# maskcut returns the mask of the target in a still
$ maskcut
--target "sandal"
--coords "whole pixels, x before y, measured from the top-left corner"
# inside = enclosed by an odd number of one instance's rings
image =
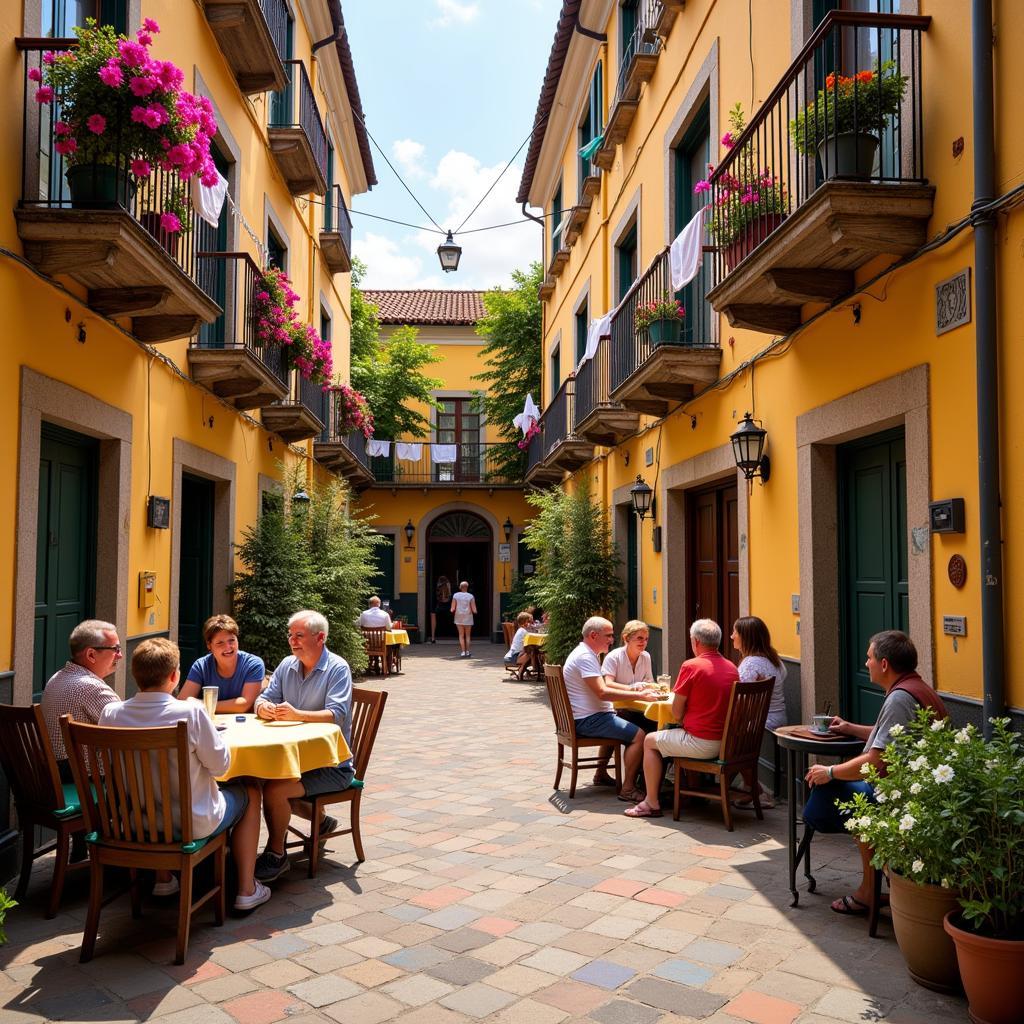
[[[846,895],[830,904],[830,909],[838,914],[846,916],[866,916],[869,912],[870,907],[859,900],[852,895]]]
[[[646,799],[642,799],[641,801],[631,808],[627,808],[624,812],[625,815],[634,818],[659,818],[663,816],[663,811],[659,808],[653,808],[647,803]]]
[[[646,791],[635,788],[624,790],[619,793],[617,798],[621,801],[635,804],[645,801]]]
[[[606,773],[601,774],[595,774],[592,785],[596,786],[603,787],[615,787],[618,785],[615,779]]]

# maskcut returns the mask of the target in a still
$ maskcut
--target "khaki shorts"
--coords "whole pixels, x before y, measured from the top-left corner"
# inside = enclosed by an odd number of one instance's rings
[[[652,734],[656,748],[664,757],[687,757],[701,759],[713,759],[718,757],[721,746],[721,740],[712,740],[699,738],[689,734],[682,728],[657,731]]]

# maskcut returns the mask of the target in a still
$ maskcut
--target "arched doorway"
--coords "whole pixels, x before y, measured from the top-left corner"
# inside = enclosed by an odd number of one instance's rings
[[[462,580],[469,583],[469,590],[475,597],[478,611],[473,628],[473,635],[489,639],[491,616],[491,570],[493,558],[491,529],[482,517],[467,511],[454,511],[439,516],[427,528],[426,602],[428,610],[434,608],[436,582],[441,575],[447,576],[454,591]],[[450,614],[446,611],[438,615],[437,631],[439,636],[456,637],[456,631]]]

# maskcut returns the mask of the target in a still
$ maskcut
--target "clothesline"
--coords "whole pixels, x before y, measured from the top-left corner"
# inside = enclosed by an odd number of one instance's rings
[[[458,462],[462,458],[478,458],[484,455],[484,442],[455,443],[421,442],[402,442],[373,438],[369,438],[366,443],[366,450],[369,457],[390,457],[392,444],[395,448],[395,456],[398,460],[417,462],[421,460],[423,446],[430,448],[430,461],[435,464],[450,464]]]

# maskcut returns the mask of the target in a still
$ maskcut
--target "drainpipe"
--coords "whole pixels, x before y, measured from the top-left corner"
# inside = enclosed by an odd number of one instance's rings
[[[981,613],[983,696],[983,728],[986,739],[991,736],[990,718],[1002,715],[1005,709],[1003,576],[1001,532],[998,355],[996,288],[995,214],[982,208],[994,199],[994,116],[992,0],[972,0],[972,73],[974,152],[974,198],[971,215],[975,255],[974,288],[975,292],[979,493],[979,518],[981,534]]]

